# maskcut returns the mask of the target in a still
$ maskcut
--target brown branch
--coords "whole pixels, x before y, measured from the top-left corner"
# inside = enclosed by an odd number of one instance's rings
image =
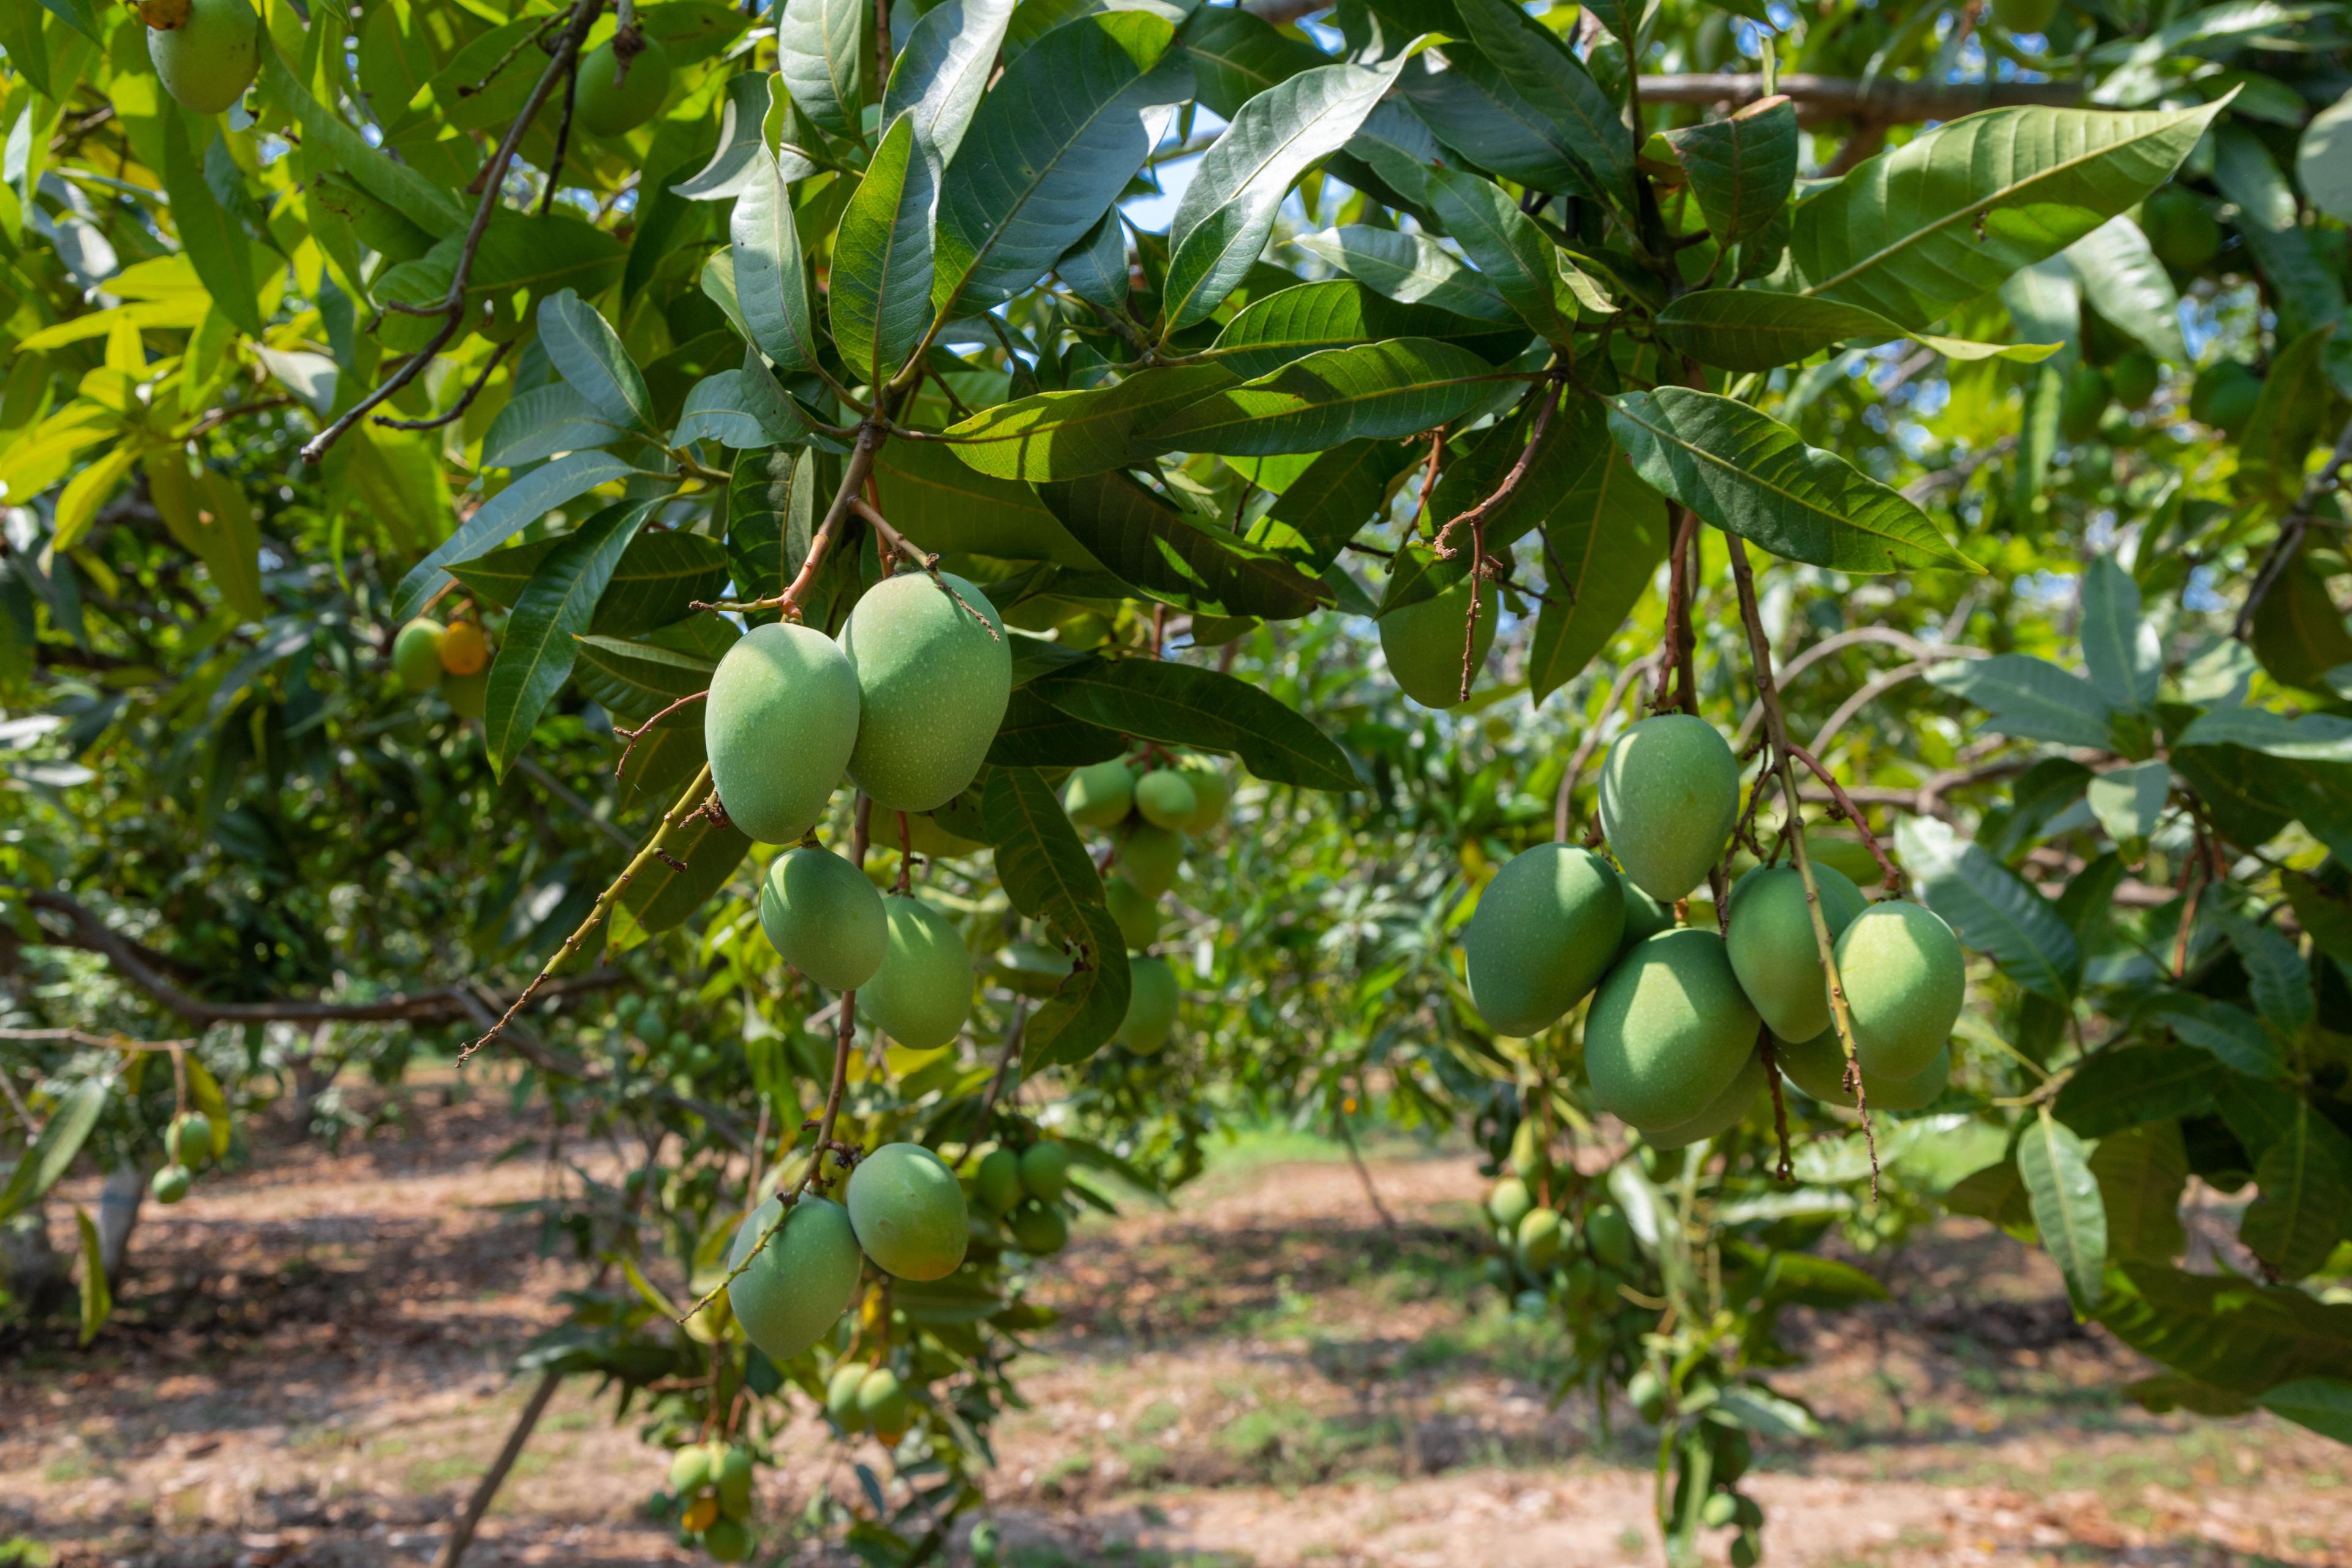
[[[614,732],[625,738],[625,747],[614,768],[614,776],[616,781],[622,777],[626,763],[639,740],[664,719],[691,704],[708,699],[708,689],[677,700],[633,729],[616,725]]]
[[[1782,1183],[1794,1183],[1786,1104],[1774,1041],[1769,1027],[1760,1027],[1759,1037],[1759,1047],[1768,1077],[1768,1085],[1773,1109],[1778,1156],[1775,1175]]]
[[[2232,636],[2242,641],[2250,637],[2254,616],[2269,592],[2299,552],[2321,500],[2333,489],[2352,460],[2352,420],[2348,420],[2326,464],[2311,478],[2267,552],[2233,626]]]
[[[396,419],[378,415],[373,422],[380,426],[407,430],[422,430],[445,426],[462,417],[484,388],[512,345],[513,339],[497,345],[490,358],[451,409],[442,414],[415,420]]]
[[[842,481],[825,515],[812,537],[809,552],[792,582],[776,596],[748,601],[692,602],[690,608],[741,613],[775,609],[790,618],[800,618],[800,604],[814,579],[874,461],[876,452],[886,435],[877,423],[870,419],[859,426],[850,458],[845,465]]]
[[[1493,493],[1444,522],[1433,542],[1432,551],[1442,559],[1450,558],[1454,552],[1447,541],[1455,529],[1467,521],[1477,531],[1495,510],[1509,500],[1524,480],[1561,396],[1559,384],[1547,386],[1547,395],[1539,406],[1529,436],[1519,457]]]
[[[1863,841],[1881,868],[1884,884],[1897,898],[1906,890],[1904,874],[1889,857],[1871,829],[1860,807],[1856,805],[1830,770],[1802,746],[1785,742],[1787,753],[1806,765],[1824,784],[1835,799],[1837,813],[1854,825]]]

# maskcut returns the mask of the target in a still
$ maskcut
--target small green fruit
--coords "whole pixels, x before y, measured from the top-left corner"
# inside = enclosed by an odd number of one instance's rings
[[[1588,1015],[1584,1032],[1586,1068],[1601,1107],[1638,1127],[1665,1129],[1694,1121],[1730,1085],[1754,1049],[1761,1022],[1738,983],[1719,935],[1691,927],[1652,937],[1626,955],[1601,986]]]
[[[1139,952],[1150,946],[1158,938],[1161,918],[1157,902],[1124,876],[1113,875],[1105,884],[1106,904],[1129,949]]]
[[[193,1173],[187,1167],[176,1163],[163,1166],[154,1173],[150,1181],[150,1192],[159,1203],[165,1205],[174,1205],[183,1199],[190,1189]]]
[[[1600,1205],[1586,1216],[1583,1232],[1587,1244],[1596,1261],[1609,1268],[1622,1273],[1631,1270],[1633,1259],[1633,1235],[1629,1223],[1621,1212],[1610,1205]]]
[[[1159,768],[1144,774],[1135,784],[1134,798],[1136,810],[1148,823],[1165,829],[1179,829],[1190,819],[1197,806],[1197,798],[1188,776],[1174,768]]]
[[[710,1453],[707,1445],[697,1443],[675,1451],[668,1471],[668,1489],[673,1496],[682,1500],[699,1491],[711,1481]]]
[[[1555,843],[1529,847],[1505,864],[1485,889],[1463,938],[1469,990],[1475,1005],[1490,1026],[1505,1036],[1527,1037],[1546,1028],[1591,991],[1616,956],[1625,915],[1620,880],[1605,863],[1588,850]]]
[[[1626,1386],[1627,1396],[1643,1420],[1654,1424],[1664,1415],[1665,1405],[1665,1384],[1652,1367],[1645,1364],[1633,1372]]]
[[[1808,1040],[1830,1025],[1825,977],[1801,876],[1793,867],[1757,868],[1743,877],[1731,891],[1726,944],[1731,965],[1749,1000],[1776,1036]],[[1818,862],[1811,868],[1832,942],[1867,908],[1867,900],[1847,876]]]
[[[839,1364],[829,1376],[826,1387],[826,1411],[835,1422],[845,1431],[862,1430],[865,1424],[858,1406],[857,1394],[863,1381],[870,1368],[864,1363],[852,1362]]]
[[[749,1557],[752,1549],[752,1540],[745,1525],[735,1520],[722,1517],[710,1523],[702,1533],[702,1546],[715,1561],[730,1563],[742,1561]]]
[[[877,1366],[866,1373],[857,1391],[857,1407],[863,1425],[882,1435],[894,1436],[905,1429],[908,1413],[908,1399],[898,1375],[887,1367]]]
[[[799,1197],[786,1220],[753,1258],[754,1247],[782,1211],[779,1199],[767,1199],[743,1221],[729,1251],[730,1270],[751,1264],[727,1286],[730,1306],[752,1343],[777,1363],[789,1363],[817,1342],[837,1321],[855,1297],[863,1258],[847,1211],[830,1200],[811,1194]]]
[[[1024,1195],[1020,1156],[1008,1148],[1000,1147],[993,1150],[981,1161],[975,1173],[974,1184],[982,1205],[992,1213],[1002,1215],[1011,1210]]]
[[[1068,1222],[1062,1210],[1051,1205],[1031,1201],[1017,1206],[1008,1218],[1008,1227],[1015,1243],[1021,1250],[1034,1257],[1050,1256],[1061,1250],[1068,1241]]]
[[[889,1037],[910,1050],[929,1050],[947,1045],[957,1037],[971,1009],[974,976],[970,956],[956,928],[943,914],[917,898],[895,894],[884,900],[888,932],[887,952],[877,972],[858,992],[858,1006]]]
[[[960,575],[908,571],[887,578],[859,598],[840,635],[840,645],[855,674],[862,705],[847,773],[878,805],[892,810],[931,811],[969,787],[985,759],[1008,704],[1011,685],[1011,648],[1001,617],[984,594]]]
[[[1032,1197],[1048,1205],[1057,1203],[1066,1190],[1069,1155],[1066,1146],[1057,1142],[1042,1142],[1033,1145],[1019,1157],[1023,1185]]]
[[[396,676],[405,689],[422,693],[440,684],[445,675],[438,648],[446,630],[439,622],[420,616],[404,625],[394,637],[392,660]]]
[[[1738,811],[1738,765],[1728,744],[1713,726],[1690,714],[1666,713],[1639,721],[1615,739],[1603,763],[1599,788],[1599,814],[1609,847],[1630,880],[1665,904],[1682,899],[1703,881],[1727,843]]]
[[[671,68],[667,50],[658,41],[645,37],[642,48],[632,56],[624,73],[614,42],[608,41],[592,51],[580,62],[573,114],[593,134],[619,137],[647,121],[659,110],[669,88]]]
[[[1507,1176],[1498,1181],[1491,1190],[1486,1205],[1488,1215],[1496,1225],[1514,1230],[1533,1207],[1533,1200],[1527,1184],[1517,1176]]]
[[[2165,265],[2182,274],[2196,274],[2211,262],[2224,241],[2223,228],[2202,199],[2183,186],[2168,183],[2149,195],[2141,205],[2140,224],[2155,254]]]
[[[479,721],[486,711],[489,671],[484,668],[472,675],[446,675],[441,683],[441,697],[455,715],[463,720]]]
[[[1686,1121],[1669,1127],[1644,1131],[1644,1138],[1655,1148],[1671,1151],[1713,1137],[1738,1124],[1769,1084],[1759,1054],[1751,1054],[1727,1087],[1696,1116]]]
[[[1515,1228],[1515,1250],[1520,1264],[1531,1272],[1540,1274],[1559,1260],[1566,1237],[1560,1215],[1549,1207],[1538,1206],[1530,1209],[1520,1219]]]
[[[2144,350],[2136,349],[2121,356],[2109,370],[2110,381],[2116,398],[2126,407],[2135,410],[2143,409],[2151,402],[2160,382],[2161,373],[2157,361]]]
[[[1467,626],[1473,579],[1465,576],[1433,596],[1388,611],[1378,619],[1382,651],[1392,677],[1403,693],[1423,707],[1441,710],[1457,708],[1464,700],[1462,677],[1465,640],[1469,642],[1474,674],[1483,666],[1492,647],[1497,621],[1496,588],[1491,581],[1477,579],[1477,622],[1475,631]]]
[[[1703,1524],[1709,1528],[1722,1528],[1734,1522],[1738,1514],[1738,1497],[1733,1493],[1719,1491],[1709,1494],[1702,1505],[1701,1517]]]
[[[887,1143],[862,1158],[849,1177],[845,1195],[853,1227],[862,1248],[879,1267],[896,1277],[920,1281],[944,1278],[962,1263],[969,1239],[968,1210],[961,1188],[950,1169],[932,1151],[909,1142]]]
[[[1191,817],[1180,825],[1184,832],[1196,837],[1213,830],[1223,823],[1230,807],[1232,788],[1222,771],[1203,759],[1189,759],[1179,766],[1194,791],[1195,807]]]
[[[200,1111],[193,1111],[174,1119],[169,1130],[169,1143],[177,1163],[194,1169],[208,1162],[213,1154],[213,1128],[208,1116]]]
[[[1536,1121],[1524,1116],[1515,1129],[1508,1161],[1510,1170],[1524,1180],[1532,1182],[1549,1164],[1545,1142]]]
[[[819,985],[836,992],[859,989],[874,978],[887,955],[890,936],[884,900],[869,880],[850,860],[823,848],[803,845],[776,858],[768,868],[759,900],[759,920],[764,934],[786,963]]]
[[[138,8],[149,27],[147,41],[150,56],[165,90],[182,106],[199,114],[218,114],[237,102],[256,76],[259,63],[260,23],[247,0],[143,0]]]
[[[848,761],[861,724],[857,679],[839,647],[822,633],[793,623],[779,622],[754,627],[726,651],[713,674],[705,707],[705,739],[715,791],[736,827],[759,842],[784,844],[799,840],[821,817]]]
[[[1146,820],[1134,824],[1118,842],[1116,863],[1122,873],[1147,897],[1156,898],[1169,889],[1181,866],[1189,842],[1183,833]]]
[[[1181,998],[1178,980],[1166,959],[1141,955],[1129,960],[1131,987],[1129,1005],[1116,1038],[1133,1051],[1147,1054],[1159,1051],[1170,1038],[1176,1021]]]
[[[1136,777],[1124,761],[1116,760],[1077,768],[1071,774],[1065,794],[1065,808],[1070,819],[1083,826],[1108,828],[1124,819],[1133,806]]]
[[[1930,910],[1904,900],[1874,904],[1853,922],[1836,944],[1835,956],[1851,1013],[1858,1060],[1863,1070],[1892,1079],[1913,1078],[1927,1070],[1947,1045],[1966,995],[1965,956],[1950,927]]]
[[[737,1446],[721,1446],[716,1457],[714,1477],[722,1515],[740,1521],[749,1518],[752,1498],[753,1465],[750,1451]]]

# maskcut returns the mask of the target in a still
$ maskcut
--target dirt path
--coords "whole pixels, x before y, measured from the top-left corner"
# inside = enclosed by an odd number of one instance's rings
[[[1402,1229],[1383,1229],[1345,1162],[1321,1156],[1275,1163],[1238,1159],[1216,1170],[1176,1209],[1083,1226],[1048,1299],[1066,1314],[1024,1373],[1033,1408],[1004,1425],[992,1496],[1018,1568],[1608,1568],[1658,1560],[1648,1527],[1652,1436],[1621,1410],[1604,1438],[1588,1405],[1545,1405],[1549,1335],[1479,1287],[1466,1219],[1479,1180],[1463,1159],[1374,1159],[1371,1172]],[[331,1158],[311,1146],[265,1148],[255,1170],[208,1179],[176,1210],[148,1212],[121,1320],[87,1355],[54,1340],[0,1345],[0,1563],[55,1562],[58,1568],[252,1568],[428,1563],[451,1514],[524,1398],[505,1370],[577,1267],[540,1256],[541,1165],[496,1158],[522,1130],[479,1101],[434,1114],[432,1141],[388,1136]],[[1778,1379],[1822,1414],[1829,1439],[1765,1451],[1753,1486],[1768,1510],[1770,1561],[1830,1568],[2107,1563],[2160,1568],[2340,1564],[2352,1560],[2352,1455],[2268,1416],[2215,1424],[2148,1416],[2111,1393],[2135,1358],[2072,1321],[2047,1263],[1972,1222],[1956,1222],[1885,1270],[1898,1300],[1827,1321],[1790,1321],[1809,1363]],[[610,1566],[698,1561],[640,1513],[662,1461],[577,1386],[558,1396],[469,1561]],[[785,1523],[830,1468],[804,1422],[807,1464],[782,1467],[761,1497],[769,1545],[794,1563],[833,1560]]]

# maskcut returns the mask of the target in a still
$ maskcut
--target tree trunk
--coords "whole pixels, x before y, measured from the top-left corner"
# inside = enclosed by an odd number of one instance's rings
[[[128,1254],[130,1240],[148,1190],[147,1173],[136,1163],[120,1164],[109,1173],[100,1198],[98,1224],[102,1265],[110,1288],[118,1287]]]

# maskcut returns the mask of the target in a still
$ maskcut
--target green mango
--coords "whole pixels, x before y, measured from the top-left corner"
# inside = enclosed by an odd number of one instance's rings
[[[922,1281],[943,1278],[962,1264],[969,1240],[968,1207],[959,1181],[939,1155],[917,1143],[901,1142],[886,1144],[862,1158],[850,1174],[845,1195],[852,1225],[861,1247],[881,1268],[898,1278]]]
[[[1696,1116],[1682,1123],[1660,1129],[1644,1129],[1644,1139],[1656,1148],[1672,1151],[1717,1135],[1737,1124],[1761,1093],[1766,1091],[1768,1079],[1759,1053],[1752,1054],[1727,1088]]]
[[[1010,1149],[999,1146],[982,1159],[975,1172],[974,1183],[977,1193],[986,1209],[1000,1215],[1009,1211],[1024,1196],[1020,1156]]]
[[[1114,875],[1105,881],[1106,906],[1129,950],[1139,952],[1150,946],[1158,938],[1161,917],[1157,901],[1125,876]]]
[[[727,1287],[729,1305],[752,1343],[778,1364],[793,1361],[831,1329],[855,1298],[863,1258],[846,1209],[824,1197],[804,1194],[795,1202],[787,1219],[762,1247],[758,1243],[782,1211],[779,1199],[769,1198],[742,1221],[729,1252],[729,1269],[742,1269]]]
[[[878,1434],[892,1437],[904,1430],[909,1415],[909,1401],[898,1375],[887,1367],[876,1366],[865,1373],[857,1392],[857,1407],[863,1424]]]
[[[770,865],[761,885],[758,911],[761,930],[784,962],[819,985],[836,992],[856,990],[876,976],[890,948],[885,900],[864,873],[845,858],[820,847],[803,845],[777,857]]]
[[[400,683],[407,689],[419,692],[429,690],[440,684],[446,673],[440,660],[439,645],[446,631],[440,622],[420,616],[404,624],[395,636],[391,659]]]
[[[1031,1196],[1045,1204],[1057,1203],[1066,1190],[1070,1157],[1066,1146],[1057,1142],[1046,1141],[1034,1144],[1020,1155],[1020,1169],[1023,1185]]]
[[[1713,726],[1688,713],[1664,713],[1634,723],[1612,742],[1601,771],[1598,814],[1610,848],[1630,880],[1665,905],[1684,898],[1704,881],[1728,843],[1739,805],[1739,768],[1728,744]]]
[[[222,113],[237,102],[258,72],[261,22],[247,0],[143,0],[138,8],[149,29],[147,38],[150,58],[167,93],[183,107],[204,116]]]
[[[1486,1205],[1487,1213],[1496,1225],[1514,1230],[1533,1207],[1533,1199],[1527,1184],[1517,1176],[1507,1176],[1498,1181],[1489,1193]]]
[[[884,899],[888,941],[887,952],[876,973],[858,991],[859,1010],[893,1040],[912,1050],[928,1050],[949,1045],[959,1034],[971,1009],[974,979],[970,955],[956,927],[938,910],[912,896],[892,895]]]
[[[827,1380],[825,1404],[827,1414],[845,1432],[864,1430],[865,1421],[856,1400],[860,1385],[870,1368],[863,1363],[846,1362],[836,1366]]]
[[[1166,829],[1180,829],[1192,816],[1198,803],[1191,780],[1184,773],[1173,768],[1160,768],[1145,773],[1134,785],[1135,810],[1149,824]]]
[[[1801,874],[1792,867],[1758,868],[1744,875],[1731,891],[1726,944],[1731,965],[1750,1002],[1775,1034],[1787,1038],[1810,1038],[1830,1026],[1825,974]],[[1811,868],[1832,942],[1868,907],[1866,898],[1848,877],[1818,863]]]
[[[685,1500],[711,1482],[710,1453],[707,1445],[697,1443],[678,1449],[674,1454],[668,1471],[668,1489],[674,1497]]]
[[[1134,805],[1136,775],[1124,761],[1115,760],[1076,768],[1071,774],[1065,791],[1065,809],[1070,819],[1085,826],[1113,827],[1129,815]]]
[[[1129,959],[1131,987],[1129,1006],[1115,1038],[1132,1050],[1145,1055],[1162,1049],[1173,1032],[1181,1000],[1179,983],[1171,965],[1162,957],[1139,956]]]
[[[1148,819],[1134,823],[1118,840],[1115,863],[1125,877],[1145,896],[1155,899],[1169,889],[1180,868],[1189,844],[1184,833],[1157,825]]]
[[[168,1206],[182,1201],[191,1188],[193,1173],[186,1166],[174,1163],[159,1168],[150,1178],[150,1192],[158,1203]]]
[[[1008,1218],[1008,1226],[1019,1249],[1034,1257],[1050,1256],[1061,1250],[1068,1242],[1068,1219],[1058,1206],[1032,1200],[1018,1206]]]
[[[1566,1239],[1561,1216],[1549,1207],[1536,1206],[1523,1215],[1515,1227],[1515,1252],[1522,1267],[1533,1273],[1540,1274],[1559,1260]]]
[[[1966,996],[1965,955],[1951,928],[1929,909],[1906,900],[1890,900],[1874,905],[1852,922],[1836,944],[1835,956],[1852,1018],[1857,1058],[1864,1071],[1893,1079],[1913,1078],[1926,1071],[1945,1048]]]
[[[1832,1028],[1803,1042],[1791,1042],[1775,1035],[1775,1059],[1783,1078],[1811,1098],[1824,1104],[1851,1108],[1854,1101],[1844,1087],[1845,1058]],[[1865,1069],[1861,1076],[1864,1100],[1868,1110],[1894,1112],[1920,1110],[1941,1095],[1948,1080],[1951,1056],[1948,1045],[1924,1071],[1909,1079],[1889,1079]]]
[[[1713,931],[1688,927],[1650,938],[1627,955],[1601,984],[1586,1018],[1585,1064],[1598,1104],[1637,1128],[1670,1128],[1692,1121],[1706,1110],[1738,1074],[1757,1043],[1761,1020],[1738,984],[1721,938]]]
[[[857,678],[839,647],[819,631],[786,621],[755,626],[727,650],[713,674],[705,705],[704,729],[714,788],[735,826],[758,842],[786,844],[800,840],[821,817],[844,773],[862,727]]]
[[[2216,258],[2225,239],[2223,228],[2201,197],[2180,184],[2168,184],[2152,192],[2142,203],[2138,221],[2155,254],[2166,266],[2181,274],[2198,274]]]
[[[855,674],[860,700],[859,719],[846,769],[851,779],[884,809],[928,812],[946,804],[970,785],[985,760],[1007,707],[1011,688],[1011,647],[1001,616],[980,588],[954,574],[902,571],[866,591],[852,610],[840,635],[840,645]]]
[[[1178,826],[1186,833],[1196,837],[1214,829],[1224,821],[1232,800],[1232,787],[1220,768],[1202,758],[1189,758],[1179,765],[1194,792],[1195,806],[1192,816]]]
[[[1593,988],[1616,956],[1624,921],[1624,900],[1618,878],[1600,858],[1582,848],[1556,843],[1535,846],[1507,861],[1485,889],[1463,937],[1468,988],[1482,1018],[1500,1035],[1526,1037],[1549,1026]]]
[[[623,135],[655,116],[668,92],[672,71],[667,49],[657,40],[644,37],[642,48],[629,58],[625,73],[614,43],[610,40],[586,54],[578,68],[574,102],[574,117],[589,132],[608,137]]]

